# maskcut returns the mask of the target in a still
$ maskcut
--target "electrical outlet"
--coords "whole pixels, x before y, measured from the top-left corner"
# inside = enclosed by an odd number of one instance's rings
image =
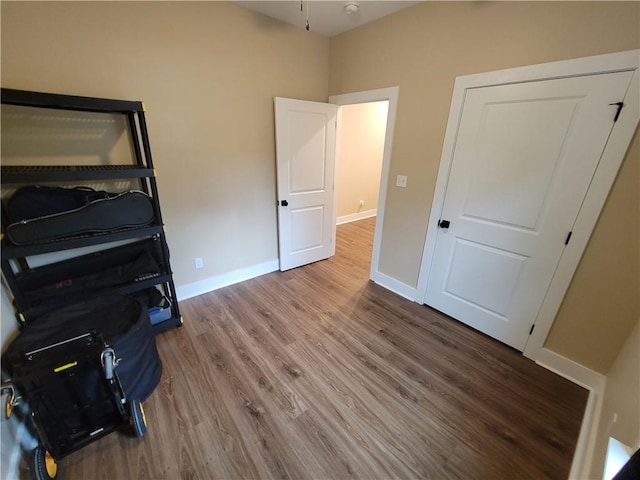
[[[202,257],[198,257],[194,259],[195,267],[197,269],[202,269],[204,265],[203,264],[203,259]]]
[[[365,202],[363,201],[365,200],[360,200],[359,202],[359,206],[360,208],[364,207]]]
[[[405,175],[397,175],[396,186],[405,188],[407,185],[407,176]]]

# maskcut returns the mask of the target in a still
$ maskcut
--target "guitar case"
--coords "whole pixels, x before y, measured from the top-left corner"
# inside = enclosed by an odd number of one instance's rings
[[[25,245],[48,242],[75,236],[105,233],[118,229],[143,227],[152,223],[155,217],[153,205],[149,196],[142,191],[131,191],[120,193],[99,192],[86,188],[71,189],[35,186],[19,188],[7,204],[7,215],[10,223],[6,229],[6,235],[11,242],[17,245]]]

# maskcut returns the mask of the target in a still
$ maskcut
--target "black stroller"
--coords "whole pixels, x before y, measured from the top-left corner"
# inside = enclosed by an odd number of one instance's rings
[[[33,478],[38,480],[55,478],[57,474],[57,463],[60,459],[99,438],[127,424],[131,425],[136,436],[141,437],[145,434],[147,424],[142,404],[159,383],[162,370],[147,309],[138,300],[128,297],[100,297],[53,311],[26,325],[9,347],[2,358],[3,375],[9,376],[2,386],[8,393],[5,409],[6,416],[10,416],[15,406],[24,402],[28,408],[26,423],[40,443],[31,454],[30,467]]]

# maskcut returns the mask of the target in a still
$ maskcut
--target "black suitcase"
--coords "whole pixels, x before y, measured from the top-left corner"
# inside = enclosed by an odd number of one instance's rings
[[[157,351],[147,310],[137,299],[113,296],[97,298],[54,311],[25,326],[3,355],[2,367],[8,379],[2,387],[11,391],[7,400],[6,411],[10,412],[17,398],[28,406],[31,427],[40,444],[33,452],[31,466],[36,479],[54,478],[51,470],[61,458],[130,422],[137,436],[142,436],[146,431],[146,421],[141,403],[153,392],[159,382],[162,372],[162,364]]]
[[[97,234],[124,228],[142,227],[151,224],[156,217],[151,200],[145,192],[131,191],[115,194],[84,189],[71,189],[39,187],[35,186],[22,188],[14,194],[7,204],[7,216],[10,223],[6,229],[6,235],[11,242],[17,245],[24,245],[47,242],[80,235]]]

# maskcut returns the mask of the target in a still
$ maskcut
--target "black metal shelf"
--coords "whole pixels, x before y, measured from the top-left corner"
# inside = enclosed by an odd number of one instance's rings
[[[182,317],[178,317],[172,316],[171,318],[161,322],[153,325],[153,330],[155,335],[165,332],[174,328],[182,326],[183,322]]]
[[[141,168],[135,165],[105,165],[101,166],[87,165],[82,165],[78,166],[3,166],[0,168],[2,184],[60,182],[84,181],[141,178],[153,177],[155,173],[153,169],[149,168]]]
[[[99,245],[118,241],[157,235],[163,232],[163,226],[151,226],[151,227],[128,229],[123,229],[103,234],[82,236],[62,239],[47,243],[27,245],[15,245],[5,239],[2,240],[2,244],[1,253],[3,261],[16,258],[21,258],[36,255],[84,247],[88,246]]]
[[[96,98],[25,91],[1,88],[1,104],[64,111],[87,112],[122,115],[124,120],[96,118],[99,125],[112,124],[118,129],[114,138],[120,138],[123,131],[127,130],[134,164],[82,165],[58,165],[50,161],[43,161],[48,165],[18,166],[1,166],[1,185],[22,185],[46,183],[59,184],[111,180],[133,180],[152,200],[155,220],[153,225],[141,228],[122,228],[99,234],[81,235],[31,245],[15,245],[4,238],[1,243],[2,272],[13,295],[16,315],[26,321],[36,319],[46,311],[68,303],[85,300],[98,295],[129,295],[145,289],[157,287],[170,304],[172,317],[153,326],[155,334],[183,325],[171,272],[170,253],[166,241],[158,196],[158,192],[142,102]],[[17,276],[30,270],[30,263],[36,263],[30,257],[86,247],[105,245],[121,241],[141,239],[154,236],[159,242],[159,253],[155,257],[160,267],[161,275],[140,281],[134,281],[115,287],[89,288],[83,291],[54,298],[41,298],[37,301],[27,301]],[[12,126],[20,133],[25,132],[30,135],[14,156],[19,159],[30,157],[39,158],[40,149],[46,148],[44,158],[66,158],[67,147],[78,149],[89,158],[103,158],[113,145],[88,142],[73,129],[92,132],[93,116],[37,111],[29,112],[11,107],[5,114],[16,123]],[[55,152],[51,152],[51,145],[37,143],[41,131],[45,133],[52,128]],[[59,137],[56,122],[69,127],[75,135]],[[110,142],[108,135],[103,138]]]
[[[76,303],[96,296],[96,291],[86,291],[57,297],[53,299],[47,299],[41,302],[26,303],[26,308],[20,312],[27,321],[31,318],[35,318],[51,310],[64,305]],[[108,296],[130,295],[136,292],[150,288],[156,285],[170,282],[172,278],[171,274],[163,274],[145,280],[108,288],[101,289],[98,294]]]
[[[9,89],[3,88],[1,102],[5,104],[64,110],[68,110],[113,113],[119,113],[140,112],[144,111],[144,107],[141,101],[129,101],[78,96],[55,94]]]

